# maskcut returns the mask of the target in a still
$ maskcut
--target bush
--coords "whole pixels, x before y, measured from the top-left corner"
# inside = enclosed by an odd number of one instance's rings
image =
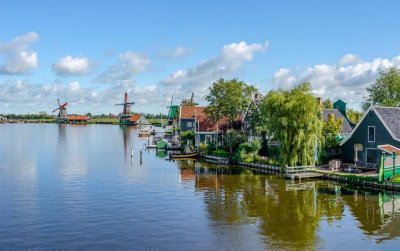
[[[192,145],[194,144],[195,134],[193,130],[188,130],[190,131],[182,132],[180,136],[181,136],[181,144],[186,144],[187,140],[191,140],[189,141],[193,144]]]
[[[226,151],[222,149],[216,149],[218,150],[214,150],[212,153],[212,155],[222,157],[228,158],[230,156],[229,152]]]

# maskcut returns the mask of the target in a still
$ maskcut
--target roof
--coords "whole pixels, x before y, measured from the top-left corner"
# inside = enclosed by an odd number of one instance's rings
[[[342,120],[342,124],[341,133],[344,134],[348,134],[352,132],[352,127],[350,123],[347,119],[339,110],[335,109],[323,109],[322,112],[322,116],[324,120],[327,120],[329,116],[329,114],[333,114],[335,119],[341,118]]]
[[[382,123],[393,139],[400,142],[400,107],[389,107],[375,106],[371,106],[365,113],[363,117],[359,122],[352,132],[349,136],[345,138],[346,139],[339,144],[343,145],[347,140],[351,138],[352,134],[356,131],[359,126],[363,121],[367,115],[372,110],[376,114],[378,118]]]
[[[387,153],[392,154],[394,152],[398,155],[400,155],[400,149],[391,145],[380,145],[379,144],[378,149],[385,151]]]
[[[378,116],[382,121],[387,128],[395,138],[400,139],[400,107],[374,107],[374,109],[377,113],[380,116]]]
[[[129,121],[133,122],[137,122],[142,116],[141,114],[134,114],[133,116],[129,117]]]
[[[180,109],[180,119],[194,119],[195,117],[195,115],[199,115],[204,113],[205,107],[195,106],[181,106]]]
[[[69,115],[68,118],[68,120],[82,121],[86,121],[90,119],[90,117],[85,115]]]

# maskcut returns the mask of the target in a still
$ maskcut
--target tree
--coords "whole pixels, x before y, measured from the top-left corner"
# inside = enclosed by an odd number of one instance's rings
[[[311,87],[309,83],[304,83],[288,91],[280,89],[277,91],[270,91],[264,100],[261,106],[261,111],[266,116],[268,121],[268,129],[275,139],[279,141],[281,145],[281,149],[279,158],[282,165],[311,165],[315,163],[314,153],[316,145],[320,145],[322,133],[322,123],[320,106],[311,92]]]
[[[363,113],[352,109],[350,108],[348,108],[347,111],[347,115],[350,121],[355,124],[359,124],[358,123],[361,119],[363,115]]]
[[[327,119],[328,120],[324,120],[322,133],[323,139],[322,149],[325,154],[329,157],[332,150],[336,150],[339,146],[339,141],[337,140],[337,136],[340,132],[342,127],[343,118],[339,118],[335,119],[336,118],[332,115],[330,113]]]
[[[361,105],[363,110],[366,111],[370,105],[391,106],[400,106],[400,70],[393,67],[391,67],[386,70],[380,70],[379,73],[380,77],[376,81],[371,87],[367,88],[369,95],[363,99],[365,100]]]
[[[228,146],[231,154],[232,154],[234,149],[240,144],[246,141],[246,137],[243,133],[243,132],[231,129],[228,129],[224,137],[226,145]]]
[[[324,100],[322,104],[324,109],[332,109],[334,108],[333,105],[332,101],[328,98],[327,100],[326,98],[325,102]]]
[[[225,80],[222,78],[212,84],[212,86],[209,89],[210,93],[204,98],[210,103],[206,110],[206,112],[212,119],[216,121],[224,117],[227,119],[229,128],[232,128],[234,122],[241,113],[245,110],[249,103],[251,99],[251,94],[256,91],[256,88],[243,82],[236,79],[229,80]]]

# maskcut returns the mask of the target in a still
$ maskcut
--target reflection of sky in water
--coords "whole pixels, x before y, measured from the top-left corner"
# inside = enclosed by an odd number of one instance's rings
[[[17,124],[0,126],[0,246],[14,248],[70,248],[85,249],[89,248],[188,249],[314,249],[345,250],[352,246],[361,249],[396,249],[399,244],[400,198],[398,194],[372,192],[345,187],[338,183],[320,181],[292,182],[270,175],[259,175],[231,167],[227,168],[191,161],[166,161],[164,156],[156,156],[155,150],[145,150],[146,138],[137,138],[137,128],[106,125]]]

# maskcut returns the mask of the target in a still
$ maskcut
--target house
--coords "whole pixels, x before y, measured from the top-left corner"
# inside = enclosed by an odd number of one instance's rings
[[[343,101],[339,99],[333,105],[334,109],[323,109],[322,112],[322,118],[326,121],[331,116],[332,116],[336,119],[342,119],[341,132],[340,131],[341,136],[348,136],[352,131],[355,126],[355,124],[351,122],[348,118],[346,111],[346,103]],[[322,100],[319,101],[322,102]]]
[[[91,118],[89,116],[83,115],[70,115],[67,117],[69,122],[72,123],[87,123]]]
[[[389,145],[400,148],[400,107],[385,107],[373,106],[368,109],[364,116],[354,129],[341,143],[342,160],[346,163],[354,163],[355,160],[369,164],[379,166],[379,161],[383,151],[378,149],[383,145]],[[359,150],[356,153],[355,149]]]
[[[252,96],[251,100],[243,114],[242,119],[242,129],[246,134],[248,136],[248,140],[251,141],[256,137],[258,136],[251,124],[251,120],[253,119],[253,116],[256,116],[260,114],[260,110],[259,107],[262,100],[262,98],[261,94],[257,93],[256,93]]]
[[[189,131],[191,130],[196,131],[196,125],[197,115],[203,114],[205,109],[205,107],[195,106],[180,106],[179,111],[179,127],[181,132]]]
[[[134,115],[128,118],[128,119],[130,123],[131,124],[135,124],[133,125],[140,124],[146,124],[147,122],[147,121],[143,115],[141,114],[134,114]]]

